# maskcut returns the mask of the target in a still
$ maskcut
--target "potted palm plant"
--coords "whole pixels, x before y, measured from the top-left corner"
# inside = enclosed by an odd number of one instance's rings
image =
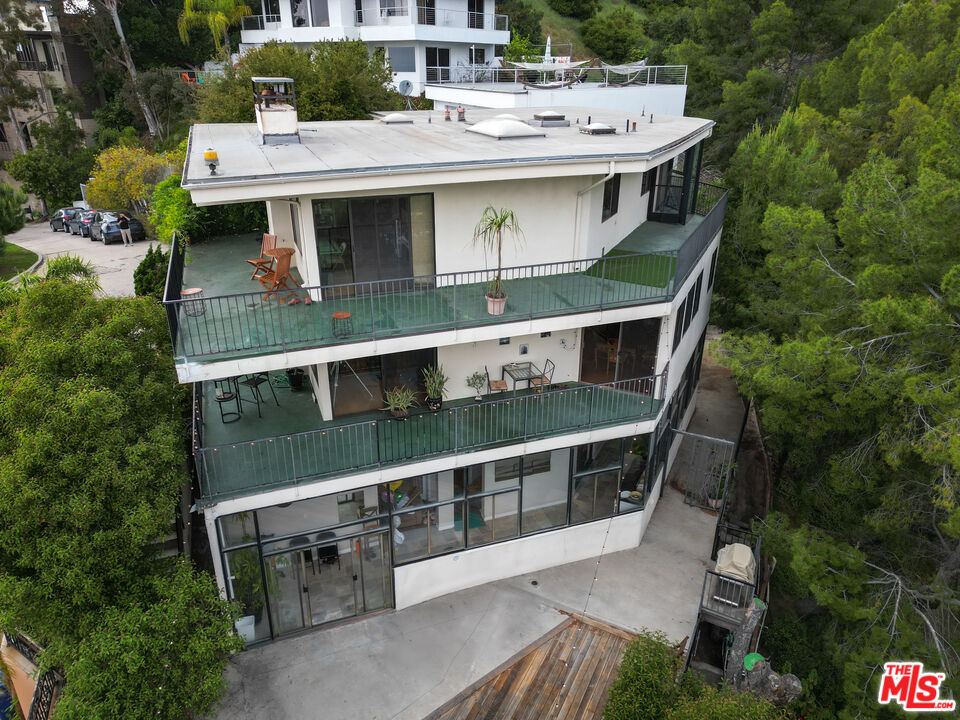
[[[414,392],[408,388],[401,386],[397,386],[386,391],[385,396],[385,404],[384,410],[389,410],[395,418],[403,420],[408,417],[410,408],[416,405]]]
[[[496,273],[486,293],[488,313],[492,315],[499,315],[503,314],[507,297],[502,284],[502,252],[503,236],[505,232],[513,238],[515,245],[519,245],[524,237],[514,212],[504,208],[498,210],[489,204],[484,210],[479,221],[474,230],[474,245],[479,244],[492,251],[495,250],[497,255],[497,268]]]
[[[485,374],[478,371],[466,378],[466,384],[475,391],[475,400],[479,402],[482,401],[482,391],[486,384],[487,380]]]
[[[421,370],[425,385],[426,391],[426,404],[429,410],[436,412],[440,410],[442,406],[442,401],[446,385],[449,380],[448,376],[444,374],[442,366],[436,365],[429,365]]]

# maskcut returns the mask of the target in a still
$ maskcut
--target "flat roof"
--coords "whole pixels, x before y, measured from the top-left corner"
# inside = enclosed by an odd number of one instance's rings
[[[256,123],[199,124],[192,126],[183,183],[187,190],[366,175],[397,174],[613,160],[648,160],[698,137],[706,137],[715,122],[695,117],[657,115],[653,118],[623,111],[576,107],[548,107],[513,109],[468,109],[466,124],[455,119],[445,123],[442,110],[407,112],[413,123],[387,124],[375,119],[344,121],[300,122],[300,143],[264,145]],[[543,127],[544,137],[498,139],[465,130],[472,124],[507,113],[527,121],[542,110],[554,110],[565,114],[570,127]],[[613,135],[590,135],[579,132],[588,121],[606,123],[617,130]],[[209,147],[217,151],[220,165],[213,176],[203,161],[203,151]],[[636,132],[625,133],[627,121],[636,122]]]

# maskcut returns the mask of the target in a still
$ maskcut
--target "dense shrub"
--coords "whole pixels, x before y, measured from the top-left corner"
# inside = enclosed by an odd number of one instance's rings
[[[658,632],[642,635],[626,647],[618,675],[610,689],[608,701],[603,711],[603,720],[661,720],[669,708],[677,702],[680,690],[677,680],[682,666],[682,660],[675,649],[669,646],[665,634]]]
[[[651,44],[643,32],[638,14],[633,10],[624,6],[618,6],[586,20],[581,27],[581,35],[586,43],[602,60],[612,63],[621,63],[634,59],[642,59],[646,54],[646,48]]]
[[[162,302],[166,272],[169,260],[169,253],[163,250],[162,246],[151,244],[146,255],[134,272],[135,295],[140,296],[150,296]]]
[[[591,17],[599,10],[600,4],[599,0],[548,0],[550,7],[554,9],[559,14],[581,20],[585,20]]]
[[[718,689],[711,687],[702,687],[695,697],[688,695],[681,695],[678,703],[668,710],[664,716],[664,720],[784,720],[787,716],[768,702],[747,693],[741,693],[729,688]]]

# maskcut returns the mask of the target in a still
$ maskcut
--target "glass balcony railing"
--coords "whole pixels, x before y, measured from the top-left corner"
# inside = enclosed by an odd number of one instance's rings
[[[284,304],[262,291],[188,298],[180,296],[184,287],[185,249],[181,243],[173,242],[164,299],[175,355],[179,362],[207,362],[472,327],[670,301],[723,224],[727,193],[721,188],[701,185],[694,221],[682,226],[647,222],[639,227],[656,236],[658,226],[675,248],[645,252],[612,252],[598,258],[503,268],[502,279],[507,298],[503,314],[489,315],[484,294],[496,271],[488,270],[420,276],[400,279],[297,288],[296,296],[312,303]]]
[[[532,440],[653,419],[662,406],[666,373],[659,375],[599,384],[564,383],[543,392],[510,393],[489,397],[480,403],[470,399],[447,402],[439,412],[419,411],[400,421],[383,412],[360,419],[317,423],[316,429],[205,447],[203,443],[203,384],[195,384],[193,453],[201,494],[206,500],[329,478]]]

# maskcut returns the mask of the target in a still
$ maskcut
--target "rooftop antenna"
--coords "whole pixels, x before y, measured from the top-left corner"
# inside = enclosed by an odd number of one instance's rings
[[[411,103],[410,96],[413,91],[413,85],[411,81],[405,79],[400,82],[398,86],[398,90],[401,95],[405,97],[407,111],[413,110],[412,101]]]

